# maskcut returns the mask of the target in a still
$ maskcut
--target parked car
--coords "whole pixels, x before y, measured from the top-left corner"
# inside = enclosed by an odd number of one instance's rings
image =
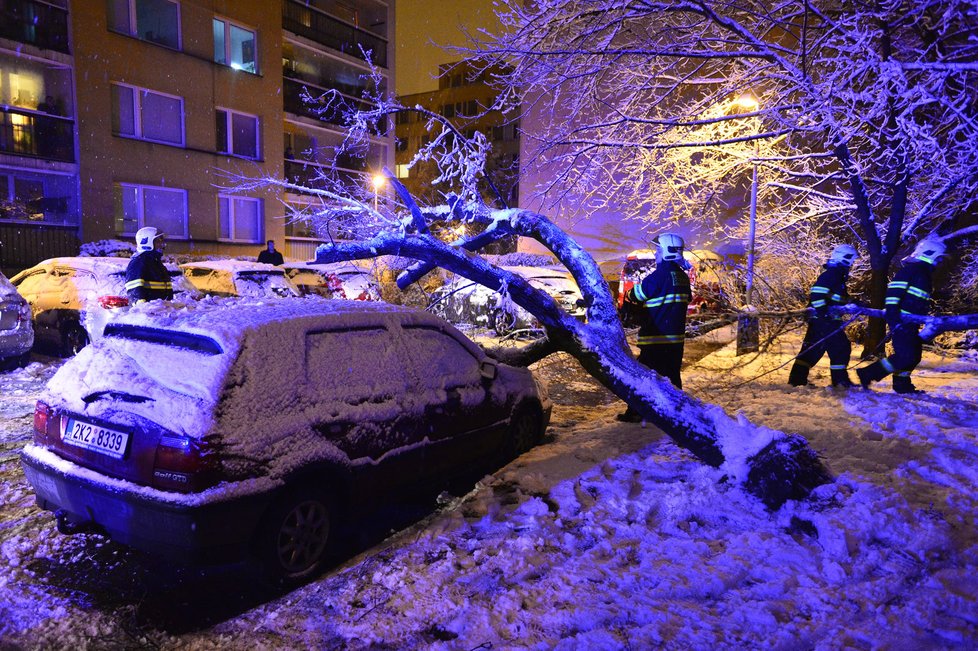
[[[228,299],[207,298],[178,310],[157,303],[137,306],[106,325],[105,335],[58,370],[35,409],[33,441],[22,452],[23,467],[41,508],[54,511],[62,533],[98,531],[126,545],[180,559],[230,561],[251,553],[274,576],[290,581],[313,575],[323,560],[337,521],[419,486],[437,489],[447,478],[478,471],[525,451],[539,441],[549,421],[552,406],[547,391],[528,370],[497,363],[452,326],[431,314],[380,302]]]
[[[540,327],[535,318],[524,309],[514,304],[507,306],[503,304],[501,295],[496,291],[462,277],[458,276],[431,294],[429,310],[453,323],[468,324],[487,327],[501,336],[520,330],[534,330]],[[567,313],[583,320],[587,311],[582,304],[582,295],[572,275],[566,271],[548,267],[506,266],[501,268],[523,277],[534,287],[551,295]]]
[[[37,344],[52,347],[63,355],[71,356],[93,339],[86,327],[89,314],[102,310],[116,310],[129,307],[125,289],[125,272],[129,258],[77,256],[48,259],[14,276],[11,281],[30,305]],[[184,280],[179,267],[169,266],[175,297],[193,296],[196,291]]]
[[[179,266],[191,285],[204,294],[218,296],[264,297],[268,298],[298,296],[298,293],[287,280],[283,268],[268,264],[238,260],[218,260],[186,263]]]
[[[0,273],[0,369],[23,366],[29,361],[30,353],[34,340],[34,333],[32,323],[30,306],[5,276]]]
[[[284,266],[285,274],[300,295],[317,295],[329,298],[344,298],[352,300],[369,301],[381,300],[381,293],[377,282],[369,266],[352,261],[327,264],[288,263]]]

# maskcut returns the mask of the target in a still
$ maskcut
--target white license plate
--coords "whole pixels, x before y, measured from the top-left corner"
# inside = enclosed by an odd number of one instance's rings
[[[127,448],[129,434],[127,433],[72,419],[67,419],[61,440],[66,444],[91,450],[118,459],[123,458]]]

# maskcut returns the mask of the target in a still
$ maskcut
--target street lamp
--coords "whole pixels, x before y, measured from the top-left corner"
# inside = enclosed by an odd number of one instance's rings
[[[374,174],[372,177],[372,183],[374,191],[374,209],[376,213],[378,211],[379,191],[386,185],[386,177],[382,174]]]
[[[755,247],[757,211],[759,142],[755,139],[752,161],[752,173],[747,256],[747,266],[745,288],[745,306],[752,310],[752,299],[754,278]],[[757,351],[759,347],[759,325],[757,317],[747,316],[741,316],[738,318],[736,355]],[[748,112],[757,110],[760,106],[758,100],[748,93],[735,100],[734,104]]]

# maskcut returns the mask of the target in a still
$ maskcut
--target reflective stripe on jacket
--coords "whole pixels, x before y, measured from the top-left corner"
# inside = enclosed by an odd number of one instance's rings
[[[885,302],[885,309],[886,319],[891,322],[898,320],[901,313],[920,315],[929,314],[931,301],[933,265],[915,258],[907,260],[888,285]]]
[[[630,292],[633,300],[646,308],[639,331],[638,346],[682,343],[684,339],[687,307],[691,299],[691,292],[689,278],[684,269],[675,261],[663,261],[658,264],[655,270],[644,278],[641,283],[635,285]]]
[[[809,299],[809,306],[815,309],[817,318],[823,318],[827,316],[829,307],[845,304],[849,302],[846,286],[849,270],[845,265],[825,265],[824,270],[819,276],[810,290]]]
[[[167,299],[173,299],[172,283],[169,272],[162,262],[162,254],[154,250],[140,253],[132,257],[127,267],[125,289],[130,302],[134,304],[142,300]]]

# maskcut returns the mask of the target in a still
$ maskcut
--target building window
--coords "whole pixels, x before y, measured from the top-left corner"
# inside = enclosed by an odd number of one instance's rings
[[[108,0],[109,15],[108,20],[109,28],[118,32],[175,49],[180,49],[179,6],[175,0]]]
[[[183,101],[180,97],[162,94],[142,88],[128,86],[120,84],[112,84],[112,94],[113,104],[112,123],[113,133],[117,135],[184,146],[184,128]]]
[[[121,235],[134,235],[137,230],[145,226],[153,226],[164,232],[170,238],[186,239],[188,235],[188,217],[187,190],[130,184],[116,184],[116,232]]]
[[[405,179],[410,177],[410,166],[406,164],[397,164],[396,167],[396,177],[399,179]]]
[[[257,61],[257,37],[256,32],[232,23],[224,19],[214,18],[213,22],[214,44],[214,59],[217,63],[229,66],[235,69],[257,74],[258,70]]]
[[[224,109],[216,109],[216,147],[218,152],[225,153],[252,159],[259,159],[259,122],[258,117]]]
[[[219,195],[218,200],[219,207],[218,228],[218,238],[222,240],[241,242],[257,243],[262,241],[262,235],[261,200],[253,198]]]
[[[76,199],[73,193],[74,182],[71,176],[52,175],[21,170],[11,170],[0,168],[0,220],[54,223],[77,223]]]

